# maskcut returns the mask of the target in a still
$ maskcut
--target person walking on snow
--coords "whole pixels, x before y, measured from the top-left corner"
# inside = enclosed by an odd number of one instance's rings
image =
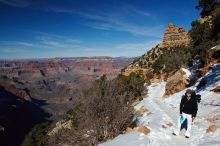
[[[195,118],[197,113],[198,107],[196,95],[194,91],[189,89],[188,89],[185,94],[184,96],[183,94],[180,104],[180,117],[178,119],[177,130],[175,130],[173,134],[175,135],[179,135],[182,122],[181,123],[181,119],[182,121],[181,116],[184,120],[187,119],[187,129],[185,133],[185,137],[188,138],[190,137],[191,126],[193,121]]]

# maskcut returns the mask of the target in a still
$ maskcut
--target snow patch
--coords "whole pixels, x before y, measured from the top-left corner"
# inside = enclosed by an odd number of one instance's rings
[[[187,78],[189,78],[191,76],[191,72],[187,69],[183,68],[180,69],[185,72]]]
[[[211,50],[215,49],[217,46],[215,46],[211,48]]]

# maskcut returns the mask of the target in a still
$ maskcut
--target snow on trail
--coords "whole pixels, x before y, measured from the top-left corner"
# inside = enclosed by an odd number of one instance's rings
[[[182,69],[185,73],[187,78],[188,78],[192,75],[190,71],[188,69],[182,68]]]
[[[155,113],[154,117],[152,117],[152,122],[145,126],[147,126],[152,127],[152,131],[149,135],[149,138],[153,144],[153,145],[160,146],[164,145],[171,146],[183,146],[187,145],[187,143],[188,139],[184,139],[186,138],[182,136],[173,136],[172,133],[176,124],[178,116],[179,116],[179,112],[177,108],[173,108],[164,103],[162,97],[165,91],[165,88],[166,82],[161,82],[163,83],[152,84],[152,85],[148,87],[148,95],[149,97],[145,100],[150,103],[148,104],[143,105],[150,110],[154,114]],[[162,125],[165,125],[169,123],[170,123],[175,126],[173,126],[166,128],[162,128]]]
[[[217,86],[220,86],[220,65],[215,65],[212,71],[211,71],[203,78],[207,78],[208,83],[205,89],[199,90],[197,92],[202,95],[202,100],[199,106],[198,112],[196,120],[197,124],[192,124],[191,136],[188,140],[184,136],[185,130],[182,130],[179,136],[173,136],[172,133],[177,125],[177,119],[179,116],[179,106],[181,98],[187,89],[172,95],[167,98],[162,98],[165,91],[166,82],[152,84],[146,88],[148,88],[148,93],[147,97],[142,100],[139,104],[135,106],[135,110],[140,110],[141,107],[144,107],[149,110],[152,114],[149,115],[145,113],[140,117],[137,118],[137,126],[143,125],[147,127],[152,131],[147,135],[137,132],[137,129],[136,129],[129,133],[121,135],[100,145],[101,146],[188,146],[220,146],[220,130],[218,129],[214,134],[206,133],[206,130],[211,123],[206,120],[208,116],[212,116],[220,112],[220,107],[212,105],[220,105],[220,97],[219,93],[210,92],[210,90]],[[216,125],[220,127],[220,121],[216,121]],[[162,125],[164,125],[168,128],[163,128]],[[195,86],[190,88],[196,88]],[[168,125],[173,125],[171,126],[167,126]]]
[[[164,104],[160,98],[161,98],[165,91],[165,82],[160,83],[162,84],[152,84],[152,85],[148,87],[148,97],[143,99],[136,107],[135,105],[135,109],[138,110],[142,107],[144,107],[148,109],[152,114],[148,115],[144,114],[143,116],[138,118],[137,126],[143,125],[148,127],[151,131],[147,136],[143,134],[136,131],[127,134],[121,135],[117,137],[111,141],[110,141],[100,145],[103,146],[174,146],[178,145],[181,146],[185,146],[187,140],[183,137],[175,137],[172,135],[173,129],[172,127],[166,129],[161,126],[166,124],[171,123],[175,125],[177,120],[178,114],[177,109],[175,109],[175,111],[170,107]]]

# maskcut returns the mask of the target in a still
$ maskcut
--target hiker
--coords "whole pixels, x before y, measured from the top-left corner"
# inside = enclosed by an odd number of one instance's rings
[[[185,133],[185,137],[187,138],[191,137],[190,136],[191,125],[196,116],[198,108],[197,100],[195,92],[192,90],[188,89],[185,94],[184,96],[183,94],[180,104],[180,118],[178,118],[178,125],[177,130],[175,130],[173,134],[175,135],[179,135],[180,130],[181,126],[181,125],[186,118],[187,120],[187,129]]]

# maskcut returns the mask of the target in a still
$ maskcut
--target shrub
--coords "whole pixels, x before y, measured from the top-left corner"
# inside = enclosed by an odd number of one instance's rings
[[[184,66],[188,66],[187,65],[191,57],[189,51],[188,53],[189,49],[190,48],[181,46],[178,48],[170,48],[170,50],[169,51],[165,50],[155,61],[152,65],[152,67],[154,71],[154,73],[165,72],[167,73],[176,71],[177,70]]]
[[[131,101],[135,100],[137,96],[140,96],[143,90],[143,86],[144,80],[138,75],[133,73],[129,76],[119,75],[118,77],[112,80],[107,80],[106,76],[103,76],[99,79],[93,82],[92,86],[88,89],[84,91],[81,97],[75,103],[72,109],[68,112],[68,116],[73,122],[74,127],[76,126],[77,128],[73,128],[70,130],[63,130],[61,131],[49,140],[49,144],[52,145],[65,144],[65,143],[77,145],[96,145],[101,142],[105,141],[118,135],[122,133],[129,126],[134,125],[133,116],[130,109]]]
[[[49,129],[49,123],[47,122],[43,123],[42,123],[35,126],[34,127],[25,138],[22,144],[22,146],[44,146],[47,142],[48,138],[47,133]]]
[[[201,17],[210,16],[211,16],[208,21],[203,22],[205,23],[201,23],[197,20],[192,22],[192,28],[189,33],[192,41],[192,45],[190,51],[192,55],[192,59],[196,59],[201,61],[205,63],[207,63],[208,59],[208,51],[212,46],[217,44],[219,42],[220,38],[220,13],[220,3],[215,0],[210,0],[212,1],[206,0],[198,2],[200,3],[198,7],[202,9],[201,15],[203,16]]]

